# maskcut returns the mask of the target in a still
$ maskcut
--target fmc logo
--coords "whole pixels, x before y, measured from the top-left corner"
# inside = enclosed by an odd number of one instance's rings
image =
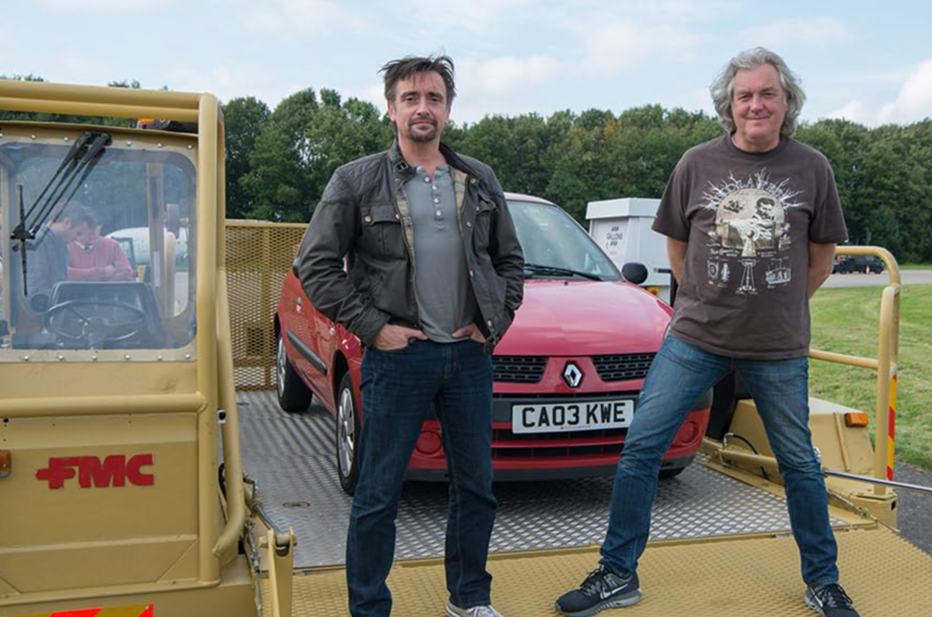
[[[49,489],[62,489],[66,480],[73,479],[77,474],[78,484],[81,488],[125,487],[127,481],[134,486],[154,486],[154,474],[142,473],[141,468],[154,465],[154,458],[152,454],[139,454],[127,459],[127,455],[109,455],[102,461],[98,456],[50,457],[48,467],[36,471],[36,479],[49,482]]]

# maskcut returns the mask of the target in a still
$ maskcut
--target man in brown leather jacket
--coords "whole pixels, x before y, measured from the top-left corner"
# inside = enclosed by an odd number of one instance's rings
[[[359,470],[347,541],[347,579],[352,617],[387,617],[391,610],[391,595],[385,582],[393,561],[397,505],[407,464],[418,438],[426,411],[433,402],[440,423],[451,488],[445,555],[449,601],[445,610],[450,617],[500,617],[490,602],[491,578],[485,566],[496,504],[491,491],[491,412],[492,368],[489,353],[510,326],[523,295],[523,256],[502,190],[491,168],[474,159],[459,155],[440,141],[455,94],[452,60],[445,56],[395,60],[382,67],[388,111],[398,136],[390,150],[343,165],[334,173],[314,214],[301,247],[297,272],[314,307],[358,336],[366,346],[362,366],[363,427],[358,444]]]

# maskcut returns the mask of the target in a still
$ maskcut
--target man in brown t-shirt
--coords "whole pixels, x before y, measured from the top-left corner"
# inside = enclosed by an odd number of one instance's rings
[[[557,599],[557,610],[572,617],[590,616],[606,608],[628,606],[641,600],[636,567],[648,539],[651,510],[663,455],[697,399],[731,370],[740,370],[756,403],[784,481],[792,528],[801,556],[806,603],[824,617],[858,617],[852,603],[838,583],[837,548],[829,520],[824,480],[813,450],[808,424],[808,348],[810,336],[809,299],[831,273],[835,244],[848,239],[832,170],[824,155],[792,139],[805,97],[795,76],[777,54],[760,48],[737,54],[712,86],[712,96],[726,135],[690,149],[677,164],[664,193],[653,228],[667,237],[670,263],[679,286],[671,328],[650,369],[626,441],[614,483],[610,518],[599,566],[578,588]]]

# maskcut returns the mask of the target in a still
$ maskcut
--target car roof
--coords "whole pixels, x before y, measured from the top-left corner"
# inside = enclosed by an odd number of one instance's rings
[[[555,206],[556,204],[548,200],[535,196],[517,193],[505,192],[504,194],[506,199],[510,201],[522,201],[543,204]]]

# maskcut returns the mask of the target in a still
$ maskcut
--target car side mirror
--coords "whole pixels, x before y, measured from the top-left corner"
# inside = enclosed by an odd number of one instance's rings
[[[623,276],[627,281],[637,285],[639,285],[648,279],[648,272],[647,268],[644,264],[637,262],[630,262],[623,265],[622,272]]]

